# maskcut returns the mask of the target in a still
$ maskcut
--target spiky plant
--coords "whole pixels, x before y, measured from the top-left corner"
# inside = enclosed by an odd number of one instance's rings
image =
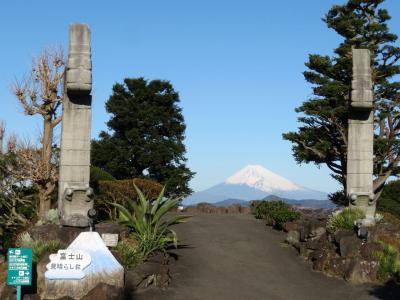
[[[134,237],[139,243],[138,248],[144,259],[148,258],[152,254],[158,251],[165,252],[172,245],[177,247],[178,243],[177,233],[170,227],[183,222],[191,216],[175,216],[168,219],[164,217],[168,211],[177,206],[179,202],[179,198],[164,198],[165,186],[155,201],[151,202],[135,184],[134,187],[137,192],[139,200],[138,202],[132,201],[128,202],[127,208],[116,203],[112,204],[117,207],[119,211],[119,222],[124,225],[128,226],[131,230]]]

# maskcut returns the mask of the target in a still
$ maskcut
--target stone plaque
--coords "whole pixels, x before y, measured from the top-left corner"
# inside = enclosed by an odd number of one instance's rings
[[[116,247],[118,243],[118,234],[115,234],[105,233],[101,235],[102,239],[103,239],[104,243],[107,247]]]

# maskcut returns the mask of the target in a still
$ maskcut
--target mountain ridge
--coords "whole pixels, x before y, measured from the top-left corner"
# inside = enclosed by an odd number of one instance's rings
[[[213,186],[203,191],[197,192],[183,199],[183,205],[190,205],[202,202],[215,203],[230,199],[235,199],[247,201],[257,199],[262,199],[270,195],[275,195],[279,197],[294,200],[327,200],[327,194],[322,192],[303,187],[286,179],[281,176],[274,173],[259,165],[248,165],[229,177],[223,182]]]

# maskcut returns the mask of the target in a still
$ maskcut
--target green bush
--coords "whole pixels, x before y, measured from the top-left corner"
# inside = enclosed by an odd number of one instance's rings
[[[50,209],[50,210],[46,212],[44,216],[42,216],[36,224],[37,225],[41,225],[52,224],[59,225],[60,223],[58,211],[57,209]]]
[[[16,246],[24,248],[32,248],[32,259],[34,263],[38,263],[43,256],[47,253],[55,253],[62,248],[62,243],[58,240],[33,240],[27,231],[19,235],[16,240]]]
[[[152,180],[136,178],[134,179],[120,180],[102,180],[98,182],[98,192],[99,196],[96,200],[96,208],[101,213],[106,215],[108,219],[115,221],[117,220],[117,213],[118,211],[115,206],[109,204],[111,203],[116,203],[126,207],[131,201],[137,202],[139,201],[139,197],[134,187],[135,184],[149,200],[155,200],[163,188],[162,185]]]
[[[295,210],[288,204],[282,201],[263,201],[259,203],[255,209],[255,213],[254,214],[256,218],[261,219],[265,219],[268,225],[273,226],[278,229],[282,229],[284,223],[295,220],[301,217],[301,213]]]
[[[361,209],[357,208],[351,208],[347,207],[343,209],[344,210],[334,212],[328,219],[327,222],[327,228],[328,232],[333,233],[337,231],[339,229],[344,229],[353,230],[355,226],[354,222],[359,219],[361,219],[365,218],[365,214],[364,213]]]
[[[398,250],[394,247],[388,244],[382,243],[384,246],[383,251],[375,252],[375,256],[379,263],[378,277],[382,280],[386,280],[392,277],[399,276],[400,270],[400,254]]]
[[[116,203],[111,204],[119,209],[119,222],[127,226],[131,229],[133,238],[138,241],[138,250],[141,256],[144,260],[157,251],[165,252],[172,245],[177,246],[178,239],[175,231],[170,226],[184,222],[190,216],[176,216],[166,220],[165,216],[167,212],[178,205],[180,199],[170,198],[164,199],[164,187],[156,200],[152,201],[146,197],[138,187],[134,183],[134,187],[139,198],[139,202],[133,201],[128,201],[126,207]]]
[[[119,262],[126,268],[130,268],[136,266],[143,259],[141,254],[139,250],[138,243],[133,242],[131,242],[135,240],[128,239],[122,241],[117,244],[116,250],[118,253],[117,257]]]

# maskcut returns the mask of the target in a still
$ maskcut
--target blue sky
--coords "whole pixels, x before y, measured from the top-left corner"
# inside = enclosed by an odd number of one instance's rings
[[[15,78],[19,78],[29,70],[32,56],[46,46],[59,45],[67,46],[68,25],[73,22],[88,23],[92,31],[93,71],[93,114],[92,137],[96,138],[100,131],[106,129],[105,123],[108,119],[104,104],[110,94],[112,85],[126,78],[143,76],[148,79],[169,79],[180,94],[183,111],[187,126],[186,137],[188,165],[197,174],[191,183],[192,189],[201,190],[220,182],[242,167],[248,164],[259,164],[299,184],[315,189],[328,192],[335,191],[338,187],[326,168],[319,169],[312,165],[297,165],[292,156],[290,143],[282,140],[281,133],[298,128],[294,108],[311,95],[311,88],[301,76],[309,53],[330,54],[340,41],[340,37],[320,20],[333,4],[345,2],[340,0],[277,1],[266,0],[252,1],[215,0],[191,1],[82,1],[70,0],[66,2],[54,1],[4,1],[0,6],[0,24],[2,40],[0,51],[0,119],[5,120],[9,131],[15,132],[19,137],[34,139],[41,130],[40,118],[24,116],[21,108],[10,92],[10,86]],[[400,0],[387,0],[384,5],[393,17],[390,23],[391,30],[400,35]]]

